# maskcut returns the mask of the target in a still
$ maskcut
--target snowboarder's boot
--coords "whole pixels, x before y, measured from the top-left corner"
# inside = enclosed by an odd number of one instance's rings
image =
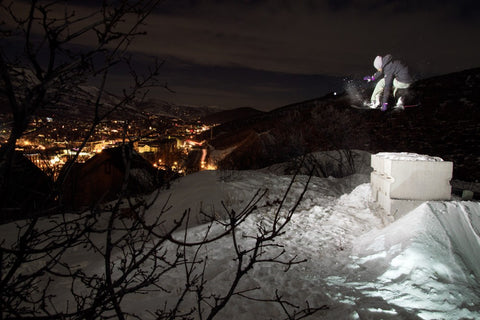
[[[397,99],[396,105],[394,107],[395,110],[404,110],[404,98],[405,97],[401,96]]]
[[[405,89],[398,89],[396,92],[395,97],[397,100],[397,105],[399,104],[399,100],[401,99],[400,104],[404,106],[407,105],[411,105],[418,104],[419,102],[413,90]]]
[[[376,95],[375,98],[376,99],[369,102],[367,101],[364,102],[364,106],[368,106],[369,108],[374,109],[378,108],[380,105],[380,95]]]

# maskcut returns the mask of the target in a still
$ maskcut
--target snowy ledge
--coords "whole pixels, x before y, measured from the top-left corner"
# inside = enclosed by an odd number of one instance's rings
[[[397,153],[385,152],[381,152],[376,154],[377,157],[379,157],[392,160],[411,161],[429,161],[434,162],[443,161],[443,159],[436,157],[425,155],[419,155],[421,154],[403,152]]]

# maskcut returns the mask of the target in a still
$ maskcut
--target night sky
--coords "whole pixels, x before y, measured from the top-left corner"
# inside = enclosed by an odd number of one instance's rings
[[[140,70],[155,58],[166,59],[160,78],[176,93],[161,89],[151,91],[151,97],[178,104],[219,106],[224,108],[249,107],[268,110],[288,104],[322,96],[328,92],[342,90],[346,79],[358,79],[375,72],[372,63],[375,56],[390,53],[408,64],[413,75],[419,78],[462,70],[479,66],[480,40],[480,1],[452,0],[372,0],[360,1],[354,0],[324,1],[305,0],[169,0],[148,18],[147,35],[136,40],[130,49]],[[127,76],[118,72],[112,80],[111,87],[121,87]],[[97,5],[101,1],[74,1],[85,6]]]

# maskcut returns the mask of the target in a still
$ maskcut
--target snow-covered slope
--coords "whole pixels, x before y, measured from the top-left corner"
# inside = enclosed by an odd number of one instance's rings
[[[248,294],[260,298],[274,298],[276,289],[284,299],[303,307],[307,299],[311,307],[327,305],[328,309],[318,312],[308,319],[480,319],[480,203],[456,201],[428,202],[396,221],[388,221],[383,212],[372,202],[368,175],[357,174],[342,179],[326,178],[313,178],[303,200],[278,243],[284,244],[287,259],[295,256],[308,261],[292,267],[287,273],[282,265],[260,264],[251,270],[238,290],[258,288]],[[245,206],[257,189],[268,189],[266,196],[257,206],[257,210],[240,228],[240,246],[247,249],[251,244],[251,236],[256,235],[258,226],[270,221],[292,177],[259,171],[203,171],[183,178],[173,184],[171,189],[161,191],[159,198],[146,214],[152,218],[159,214],[168,198],[172,206],[170,218],[176,217],[189,207],[193,216],[198,215],[199,209],[222,216],[222,200],[228,208],[239,210]],[[205,272],[207,293],[222,292],[233,276],[235,266],[233,244],[227,239],[206,245],[200,252],[208,256]],[[147,295],[130,296],[122,301],[122,309],[136,314],[143,319],[154,318],[150,311],[174,301],[176,293],[184,287],[184,270],[173,270],[162,277],[162,284],[169,292],[151,292]],[[218,314],[218,319],[286,319],[280,305],[249,300],[235,296],[227,307]],[[72,262],[101,274],[103,264],[78,251],[71,256]],[[285,202],[285,208],[290,208],[302,192],[308,177],[298,176]],[[192,239],[202,239],[207,229],[200,216],[192,220],[187,235]],[[11,226],[1,226],[0,237],[14,237]],[[208,232],[221,232],[222,226],[216,226]],[[66,290],[57,284],[56,294]],[[183,239],[183,231],[179,231],[178,237]],[[195,301],[188,297],[183,302]],[[54,299],[64,299],[61,294]]]
[[[351,255],[352,262],[347,266],[353,271],[346,275],[336,275],[327,279],[327,283],[347,289],[342,295],[343,300],[350,300],[353,305],[362,305],[372,311],[377,307],[369,301],[382,301],[380,309],[388,311],[390,306],[392,314],[402,315],[414,315],[426,319],[477,319],[480,315],[480,259],[480,208],[479,203],[451,201],[453,202],[427,202],[403,217],[382,229],[374,230],[356,239]]]
[[[304,199],[281,241],[291,257],[296,255],[309,260],[285,273],[280,266],[262,265],[255,268],[242,288],[261,286],[258,296],[272,297],[277,288],[285,298],[301,306],[306,299],[313,306],[327,305],[329,309],[316,314],[312,319],[416,319],[474,319],[480,316],[480,204],[476,202],[449,201],[441,202],[427,202],[397,221],[389,221],[382,210],[372,203],[367,175],[355,175],[342,179],[329,179],[314,178]],[[259,205],[258,213],[240,229],[244,234],[253,234],[261,220],[271,218],[275,207],[266,205],[282,197],[291,176],[279,176],[258,171],[200,172],[181,181],[170,191],[178,198],[193,200],[203,199],[204,205],[210,203],[212,208],[219,207],[218,201],[222,198],[233,208],[241,208],[258,188],[269,188],[263,207]],[[207,248],[212,259],[209,282],[212,291],[221,291],[232,275],[232,244],[226,241]],[[244,319],[275,319],[284,316],[277,306],[239,299],[234,299],[229,307],[221,313],[220,318]],[[294,185],[288,207],[301,192],[306,177],[302,175]],[[191,230],[199,239],[205,230],[202,225]],[[182,207],[194,205],[186,201]],[[178,281],[182,277],[172,277]]]

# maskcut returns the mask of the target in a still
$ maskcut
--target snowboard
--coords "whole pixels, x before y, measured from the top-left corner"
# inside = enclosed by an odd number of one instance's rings
[[[359,105],[351,104],[350,106],[357,109],[366,110],[381,110],[381,107],[373,108],[368,107],[370,106]],[[390,108],[386,111],[390,110],[397,111],[401,111],[406,108],[416,107],[422,105],[419,103],[415,103],[417,104],[404,105],[403,108],[395,108],[397,107]]]

